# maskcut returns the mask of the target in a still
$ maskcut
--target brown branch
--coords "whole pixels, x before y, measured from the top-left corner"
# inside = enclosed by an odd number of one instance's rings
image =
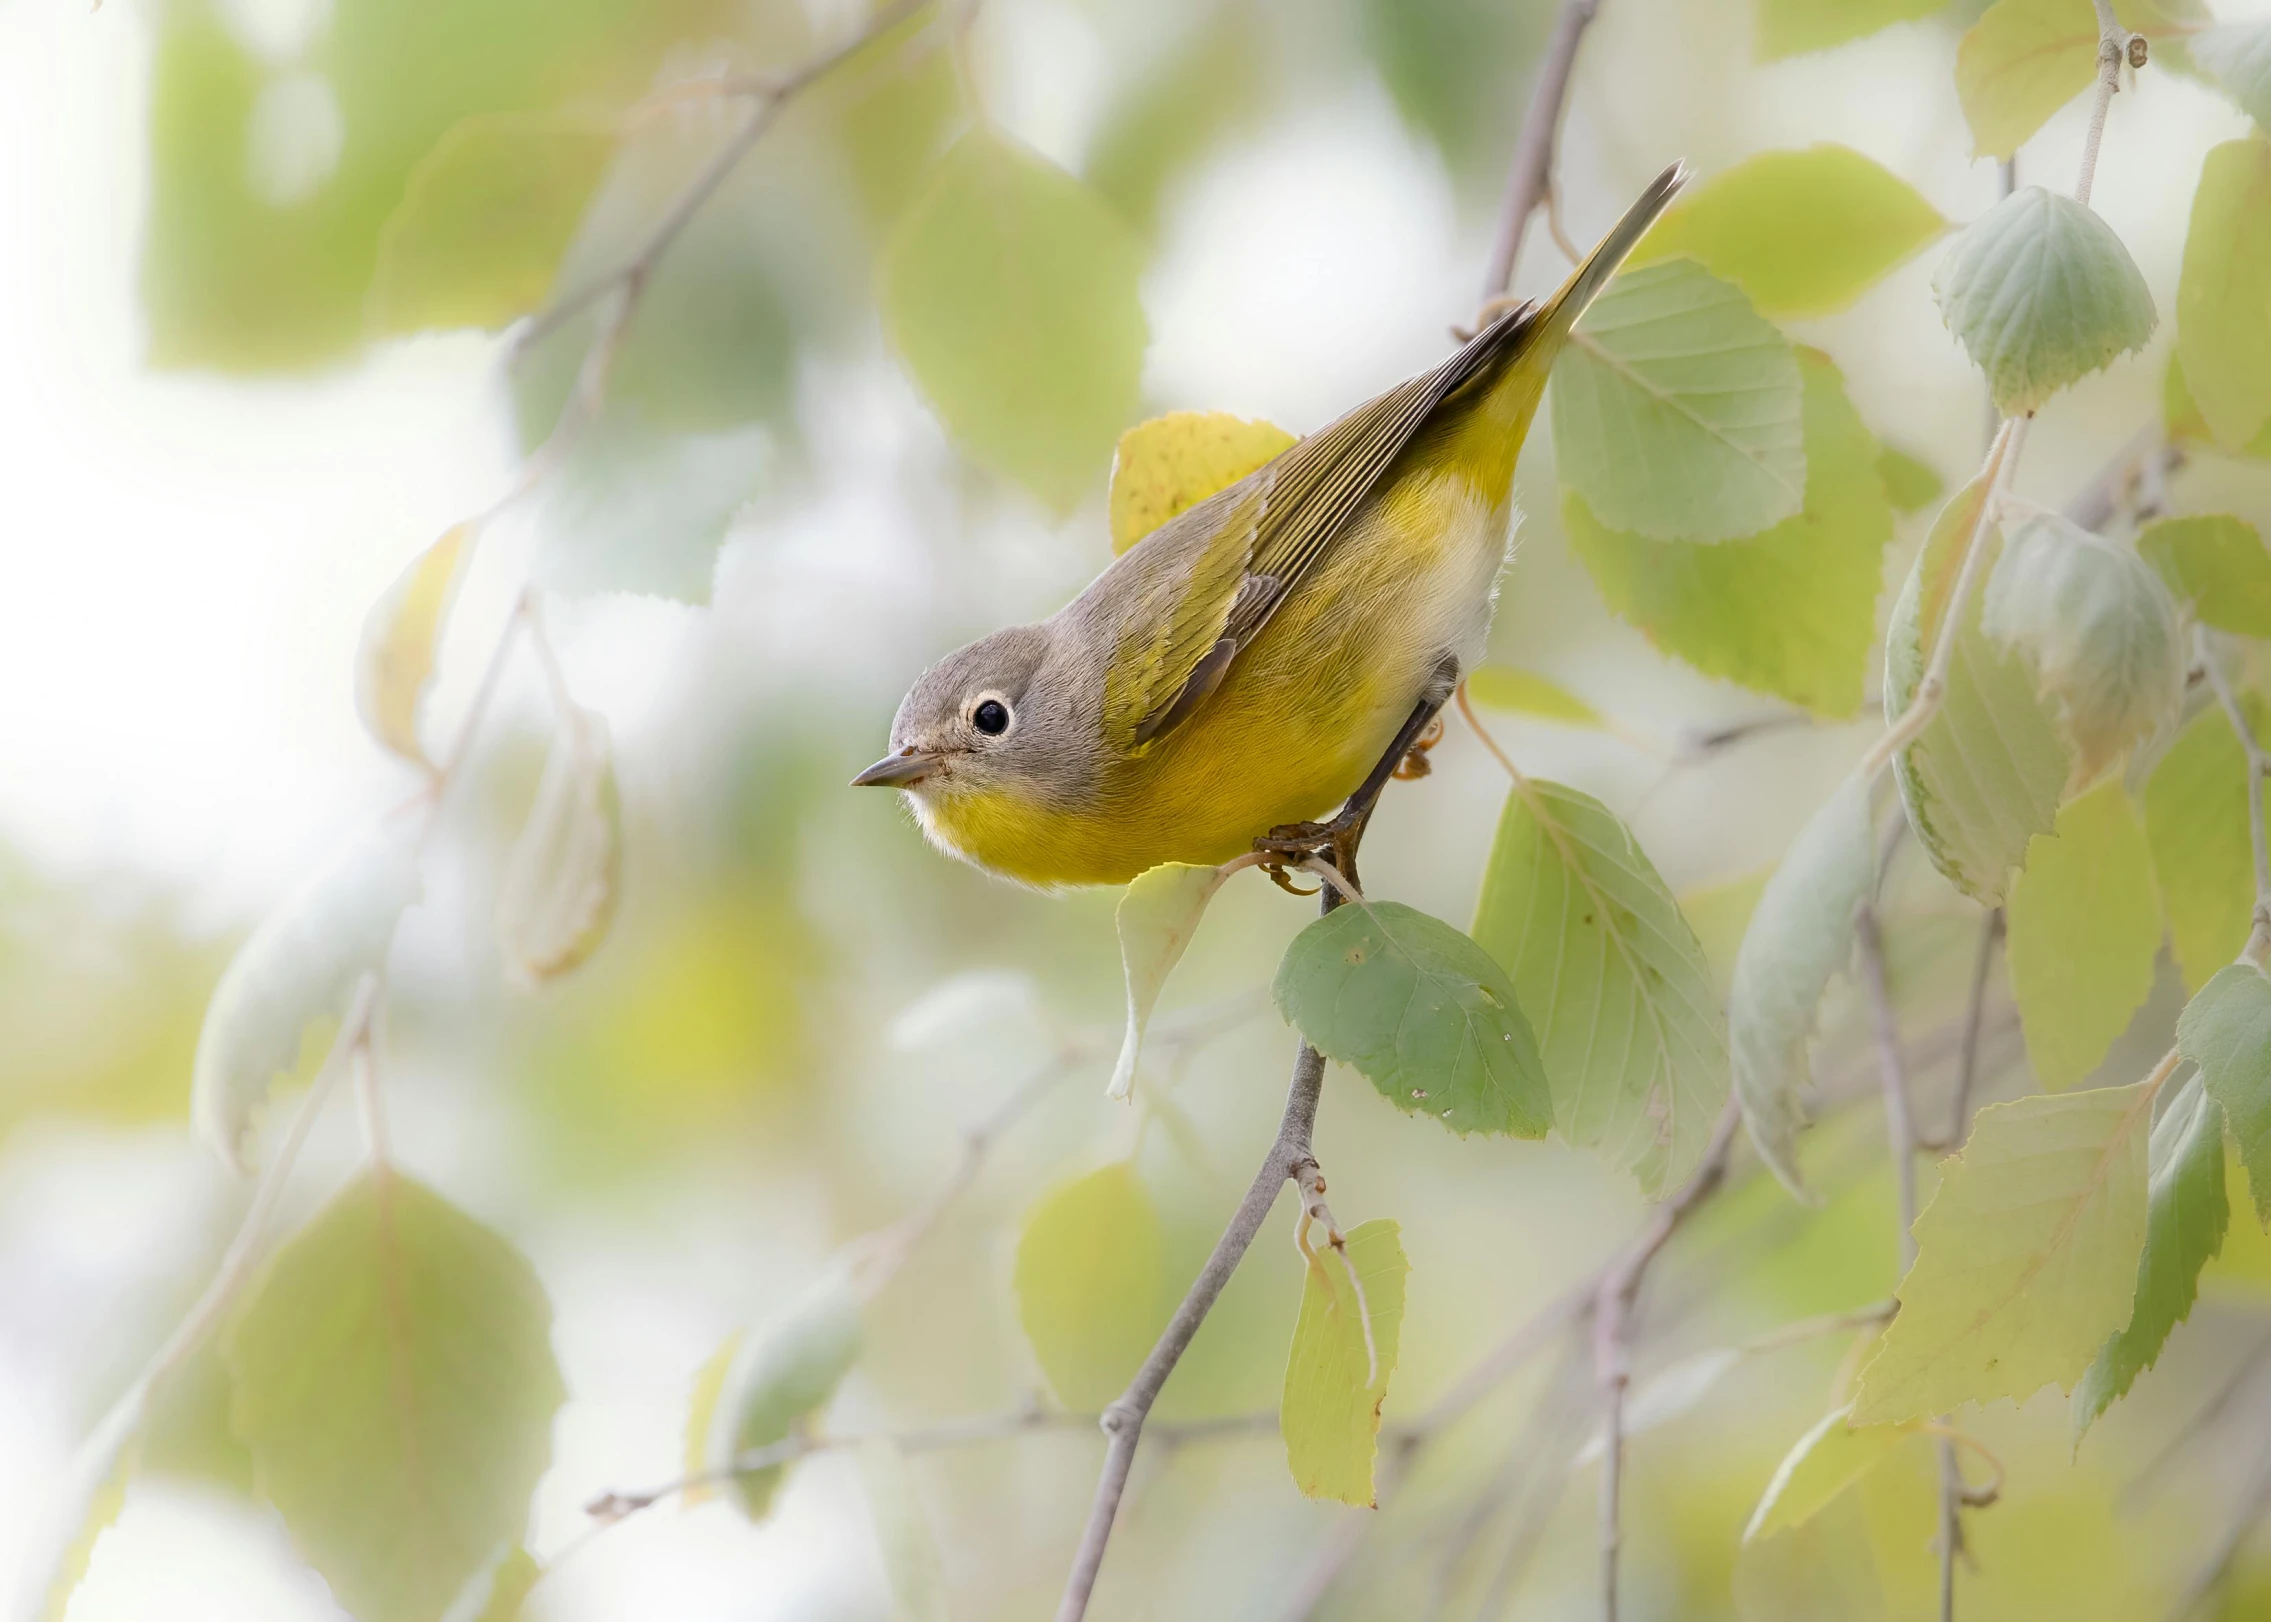
[[[1481,295],[1485,304],[1508,293],[1521,247],[1533,215],[1553,194],[1553,168],[1558,128],[1582,34],[1596,16],[1601,0],[1565,0],[1546,49],[1516,142]]]
[[[1952,1090],[1949,1125],[1945,1135],[1937,1139],[1918,1139],[1918,1147],[1938,1153],[1960,1148],[1968,1132],[1971,1097],[1976,1085],[1985,1021],[1987,990],[1994,959],[2006,936],[2006,913],[1998,906],[1984,914],[1962,1031],[1957,1070]]]

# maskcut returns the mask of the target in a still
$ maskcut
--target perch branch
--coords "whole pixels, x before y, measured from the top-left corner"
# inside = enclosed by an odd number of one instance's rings
[[[1552,201],[1555,191],[1553,168],[1558,129],[1582,35],[1597,13],[1602,0],[1564,0],[1518,133],[1481,296],[1485,304],[1508,293],[1519,254],[1530,223],[1541,204]]]

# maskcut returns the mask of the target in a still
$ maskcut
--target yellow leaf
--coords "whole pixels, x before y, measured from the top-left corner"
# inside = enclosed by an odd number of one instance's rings
[[[1295,443],[1297,438],[1268,421],[1243,419],[1224,412],[1182,411],[1152,419],[1124,432],[1119,439],[1110,485],[1109,508],[1113,551],[1124,552],[1166,521],[1258,469]]]
[[[1396,1359],[1408,1268],[1396,1221],[1381,1219],[1363,1223],[1346,1235],[1347,1266],[1329,1250],[1319,1251],[1319,1265],[1308,1272],[1288,1365],[1281,1409],[1281,1426],[1295,1483],[1305,1495],[1369,1507],[1376,1503],[1373,1473],[1382,1406]],[[1351,1284],[1351,1269],[1362,1284],[1362,1300]]]
[[[356,659],[355,684],[358,711],[374,738],[399,755],[419,765],[429,764],[416,730],[419,710],[434,669],[436,649],[451,599],[460,559],[478,533],[478,524],[469,520],[454,526],[413,561],[371,608],[365,620]]]
[[[1032,1210],[1019,1237],[1012,1274],[1020,1321],[1051,1389],[1066,1407],[1097,1410],[1115,1398],[1144,1361],[1167,1317],[1162,1224],[1156,1205],[1129,1162],[1116,1162],[1054,1188]]]

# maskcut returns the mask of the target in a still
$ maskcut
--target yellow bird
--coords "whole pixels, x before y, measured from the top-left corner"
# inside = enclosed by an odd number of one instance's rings
[[[1686,180],[1677,163],[1657,178],[1551,299],[1503,313],[1439,366],[1369,401],[1148,534],[1047,621],[1002,629],[949,655],[917,679],[891,724],[891,753],[852,781],[906,790],[925,834],[945,852],[1034,887],[1118,883],[1165,862],[1217,864],[1254,848],[1342,853],[1381,790],[1483,652],[1512,528],[1514,464],[1554,360],[1577,319]],[[1305,821],[1341,805],[1332,823]]]

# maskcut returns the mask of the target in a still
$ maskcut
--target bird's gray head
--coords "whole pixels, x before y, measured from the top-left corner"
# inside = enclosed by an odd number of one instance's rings
[[[1079,714],[1083,711],[1071,672],[1052,655],[1053,641],[1046,625],[1023,625],[1004,628],[950,654],[920,676],[897,710],[890,732],[891,753],[852,779],[855,784],[906,788],[925,800],[989,789],[1010,789],[1030,798],[1053,799],[1076,788],[1088,753],[1080,744]]]

